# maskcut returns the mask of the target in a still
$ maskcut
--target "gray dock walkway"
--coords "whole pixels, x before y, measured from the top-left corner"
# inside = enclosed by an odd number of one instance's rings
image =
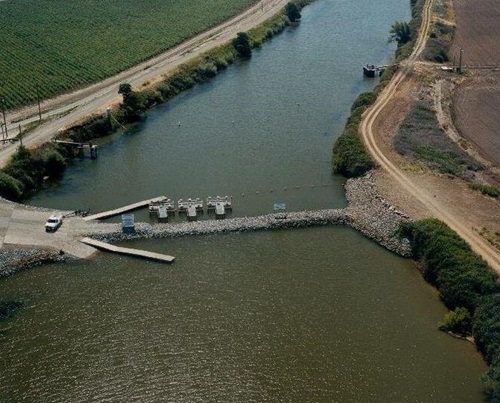
[[[174,261],[175,257],[158,253],[143,250],[128,248],[120,247],[104,242],[96,240],[87,237],[82,239],[81,238],[81,242],[99,249],[115,253],[138,257],[156,261],[170,263]]]
[[[151,199],[149,199],[138,202],[112,210],[110,210],[103,212],[87,216],[87,217],[82,218],[86,221],[103,219],[119,215],[125,212],[141,208],[149,205],[149,203],[162,201],[166,197],[161,196]]]

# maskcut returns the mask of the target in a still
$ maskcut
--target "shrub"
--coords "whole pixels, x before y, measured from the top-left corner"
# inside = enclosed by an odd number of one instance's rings
[[[401,234],[405,236],[410,240],[414,257],[423,263],[423,277],[438,288],[442,300],[449,309],[463,307],[474,313],[482,296],[491,294],[499,291],[499,287],[496,281],[496,276],[482,259],[472,251],[467,243],[445,224],[436,219],[426,219],[415,222],[402,224],[400,228]]]
[[[445,315],[443,322],[440,324],[439,329],[443,331],[450,332],[464,336],[468,336],[471,334],[472,324],[472,319],[469,311],[464,308],[460,307],[452,311],[451,311]]]
[[[473,320],[473,334],[478,348],[484,355],[490,366],[488,371],[481,378],[483,383],[486,396],[490,402],[500,402],[500,295],[499,293],[484,298],[477,310]]]
[[[242,58],[250,58],[252,54],[252,47],[251,43],[250,38],[247,33],[242,32],[238,32],[237,36],[234,40],[233,38],[232,44],[236,51],[238,55]]]
[[[469,185],[471,189],[478,191],[479,191],[483,194],[491,197],[496,198],[500,197],[500,189],[497,188],[492,186],[474,183],[474,184]]]
[[[295,3],[290,2],[286,4],[285,9],[285,13],[291,23],[301,19],[301,13]]]
[[[9,200],[18,200],[22,197],[24,185],[18,180],[9,175],[4,172],[0,172],[0,196],[1,196]]]
[[[332,167],[334,172],[341,174],[348,178],[361,176],[375,167],[375,163],[366,150],[359,134],[359,125],[364,111],[375,101],[376,97],[373,93],[366,92],[359,95],[355,101],[351,109],[351,114],[342,133],[336,141],[333,148]]]

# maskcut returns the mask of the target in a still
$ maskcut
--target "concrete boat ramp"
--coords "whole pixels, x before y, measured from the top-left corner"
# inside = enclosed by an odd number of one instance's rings
[[[47,219],[55,210],[33,207],[15,203],[0,198],[0,250],[3,246],[20,247],[31,247],[58,252],[62,252],[78,258],[85,259],[92,257],[99,249],[159,261],[170,263],[175,259],[171,256],[128,248],[123,248],[97,241],[93,242],[87,237],[98,236],[115,232],[120,229],[120,224],[99,223],[91,217],[103,218],[111,216],[147,205],[152,199],[93,216],[82,217],[76,216],[71,211],[60,211],[65,217],[62,225],[55,233],[47,233],[44,226]]]

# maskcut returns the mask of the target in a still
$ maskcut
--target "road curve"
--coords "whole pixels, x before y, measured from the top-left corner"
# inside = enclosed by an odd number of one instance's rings
[[[374,104],[364,115],[360,127],[360,134],[368,150],[378,165],[389,173],[397,182],[400,186],[425,205],[433,216],[443,221],[469,243],[473,250],[484,258],[496,272],[500,273],[500,256],[494,247],[472,229],[467,226],[449,210],[438,201],[425,189],[420,188],[409,179],[402,170],[393,163],[384,153],[379,146],[378,141],[382,141],[375,137],[374,126],[381,113],[398,89],[403,80],[405,80],[426,44],[426,40],[431,23],[433,0],[427,0],[425,4],[422,19],[422,24],[416,44],[412,53],[403,66],[380,95]]]
[[[82,89],[43,102],[43,118],[49,120],[32,131],[23,138],[23,144],[28,147],[36,147],[49,140],[60,130],[73,125],[87,116],[98,111],[103,111],[108,104],[115,102],[119,102],[120,98],[117,93],[119,83],[127,82],[136,87],[172,71],[181,65],[209,50],[230,41],[239,31],[246,31],[259,25],[282,10],[289,0],[262,0],[241,14],[184,42],[162,54],[110,78]],[[36,104],[18,111],[8,111],[8,122],[9,138],[13,133],[17,134],[19,125],[23,127],[38,120],[38,109]],[[0,147],[0,168],[4,167],[17,148],[17,144],[6,144]]]

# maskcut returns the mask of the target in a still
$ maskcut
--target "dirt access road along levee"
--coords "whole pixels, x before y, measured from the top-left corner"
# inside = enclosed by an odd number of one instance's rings
[[[97,112],[104,113],[107,106],[118,103],[121,97],[117,93],[119,84],[126,81],[136,88],[147,82],[153,82],[162,76],[173,71],[181,65],[209,50],[228,42],[234,38],[237,32],[245,32],[261,24],[282,10],[289,0],[261,0],[243,13],[205,32],[156,57],[138,65],[133,68],[86,88],[52,99],[43,101],[43,118],[49,120],[31,132],[23,138],[23,144],[30,148],[36,147],[47,141],[51,140],[59,130],[72,126],[86,117]],[[8,125],[9,133],[17,133],[19,125],[23,126],[38,120],[38,106],[34,105],[17,111],[9,111],[7,121],[12,123]],[[4,167],[17,148],[17,144],[10,144],[0,148],[0,168]]]
[[[379,122],[389,113],[395,113],[393,109],[389,112],[387,106],[400,88],[403,82],[407,80],[414,64],[418,59],[425,46],[432,17],[433,0],[427,0],[424,7],[420,32],[413,52],[378,98],[374,104],[364,115],[360,128],[360,134],[368,150],[378,165],[390,175],[400,187],[402,191],[407,192],[417,202],[421,203],[430,215],[443,221],[459,234],[462,238],[468,242],[474,251],[483,257],[491,266],[494,270],[500,273],[500,255],[497,250],[484,239],[467,224],[468,220],[448,204],[441,202],[440,198],[436,198],[428,188],[420,186],[412,181],[410,177],[401,169],[387,151],[387,146],[383,144],[382,133],[378,133],[376,129]],[[392,108],[397,108],[399,104],[390,104]]]

